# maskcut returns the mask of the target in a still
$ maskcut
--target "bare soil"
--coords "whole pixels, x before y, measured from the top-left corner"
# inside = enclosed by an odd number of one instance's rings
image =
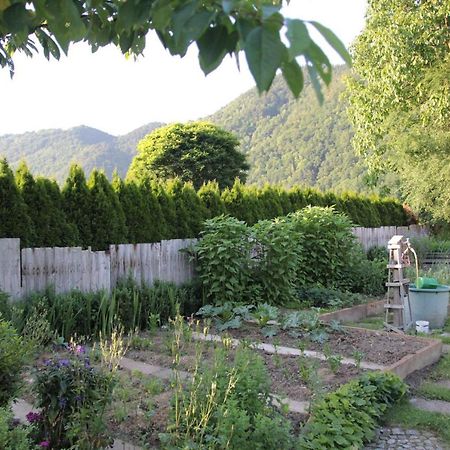
[[[341,332],[326,330],[330,337],[323,343],[312,342],[306,334],[295,338],[287,331],[280,330],[276,336],[268,338],[263,336],[260,329],[257,325],[247,324],[241,328],[236,330],[227,330],[226,333],[235,338],[242,339],[254,342],[265,342],[280,346],[285,346],[295,348],[301,348],[305,347],[306,350],[314,350],[323,352],[327,347],[332,353],[352,358],[356,351],[363,353],[363,360],[383,365],[390,365],[398,361],[409,354],[413,354],[427,345],[427,342],[417,338],[405,337],[397,334],[378,331],[368,331],[352,328],[345,327]]]

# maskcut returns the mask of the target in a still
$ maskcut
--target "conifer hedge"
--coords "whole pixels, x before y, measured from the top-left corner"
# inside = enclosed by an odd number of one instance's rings
[[[251,225],[259,221],[285,215],[308,206],[334,206],[337,211],[345,213],[356,226],[373,227],[392,225],[400,226],[409,224],[410,218],[400,202],[394,199],[358,195],[353,193],[336,194],[332,192],[322,193],[314,189],[296,187],[289,190],[267,185],[262,188],[247,186],[237,180],[232,187],[221,191],[216,182],[210,182],[196,191],[191,184],[173,179],[165,183],[149,182],[140,184],[122,180],[115,174],[111,184],[101,171],[94,170],[87,181],[82,168],[75,164],[70,168],[68,177],[62,189],[52,180],[40,177],[34,178],[24,163],[19,166],[15,176],[4,158],[0,163],[0,237],[19,237],[23,246],[31,247],[54,246],[90,246],[94,249],[105,249],[109,243],[123,243],[155,242],[166,239],[198,237],[204,220],[223,214],[228,214]]]

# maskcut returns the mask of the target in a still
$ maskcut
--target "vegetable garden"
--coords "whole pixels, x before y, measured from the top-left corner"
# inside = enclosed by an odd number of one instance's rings
[[[366,255],[352,236],[350,220],[332,208],[310,207],[277,219],[261,221],[252,226],[225,215],[205,221],[200,241],[187,251],[196,262],[198,277],[192,284],[181,286],[157,281],[153,286],[139,286],[130,279],[123,280],[110,294],[73,292],[56,295],[51,288],[14,302],[0,294],[0,408],[0,447],[7,449],[104,449],[119,439],[141,448],[185,449],[313,449],[360,448],[372,438],[381,416],[407,393],[406,384],[395,374],[394,365],[441,345],[434,340],[347,327],[336,321],[322,321],[321,313],[379,299],[384,293],[386,254],[374,251]],[[20,398],[30,407],[26,423],[16,424],[10,411],[11,403]]]

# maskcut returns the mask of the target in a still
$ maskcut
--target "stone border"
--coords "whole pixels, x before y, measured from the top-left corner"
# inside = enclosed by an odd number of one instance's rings
[[[375,316],[383,313],[385,301],[387,300],[384,299],[374,302],[360,304],[352,307],[346,308],[331,312],[322,314],[320,316],[320,320],[327,322],[334,320],[341,322],[356,322],[367,317]]]

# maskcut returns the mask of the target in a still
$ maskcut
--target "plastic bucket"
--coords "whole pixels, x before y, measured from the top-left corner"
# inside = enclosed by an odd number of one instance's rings
[[[416,331],[419,333],[424,333],[428,334],[430,330],[429,329],[429,322],[427,321],[418,320],[420,321],[416,321]]]
[[[412,316],[412,322],[423,321],[429,322],[429,327],[432,329],[441,328],[443,327],[448,315],[448,309],[450,286],[440,285],[434,289],[419,289],[412,285],[409,290],[409,298]]]
[[[417,280],[416,287],[419,289],[436,289],[439,285],[438,281],[434,278],[422,277],[418,277]]]

